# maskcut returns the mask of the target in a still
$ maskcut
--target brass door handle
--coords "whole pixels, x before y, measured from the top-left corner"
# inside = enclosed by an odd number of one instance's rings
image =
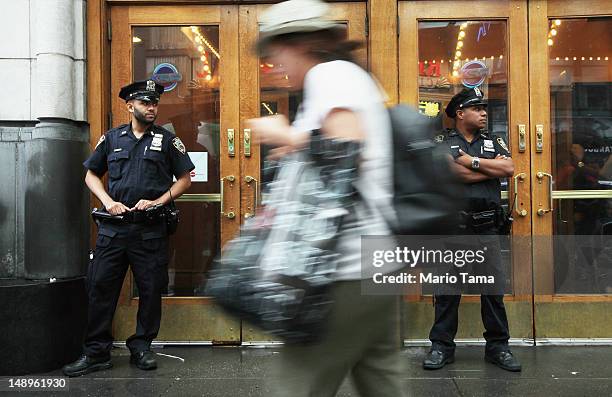
[[[518,149],[520,153],[524,153],[526,150],[526,125],[524,124],[519,124],[518,127],[518,144]]]
[[[514,176],[514,206],[515,210],[519,216],[523,217],[527,216],[528,213],[526,209],[520,209],[518,205],[518,185],[519,179],[522,183],[524,181],[526,176],[525,173],[520,173]]]
[[[257,179],[251,176],[247,176],[245,177],[245,181],[248,185],[249,184],[253,182],[255,183],[254,195],[253,206],[253,212],[251,213],[246,213],[245,215],[245,219],[247,219],[256,215],[256,211],[258,204],[260,194],[259,193],[259,183]]]
[[[220,179],[220,213],[221,215],[226,217],[229,219],[234,219],[236,215],[235,216],[235,212],[231,211],[230,211],[226,213],[224,211],[224,183],[226,180],[231,183],[235,181],[235,177],[233,175],[229,175]]]
[[[250,157],[251,155],[251,129],[245,129],[243,130],[244,150],[244,156],[246,157]]]
[[[540,124],[538,124],[534,127],[536,127],[536,147],[535,149],[537,153],[541,153],[543,152],[544,140],[544,125]]]
[[[543,216],[547,213],[553,211],[554,202],[553,201],[553,177],[551,174],[543,172],[538,172],[536,175],[537,178],[539,183],[541,184],[544,177],[548,177],[549,179],[549,207],[548,209],[540,208],[536,211],[539,216]]]
[[[235,136],[234,129],[227,129],[227,136],[228,154],[231,158],[235,156]]]

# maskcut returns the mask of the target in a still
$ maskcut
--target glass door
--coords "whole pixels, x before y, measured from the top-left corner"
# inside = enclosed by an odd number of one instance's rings
[[[191,187],[177,202],[182,217],[177,233],[171,237],[169,257],[169,288],[163,299],[162,322],[158,340],[181,342],[240,343],[240,322],[227,316],[207,297],[198,297],[207,270],[223,245],[237,233],[241,217],[240,194],[239,136],[238,65],[238,6],[118,6],[111,9],[112,34],[111,51],[111,94],[113,127],[130,121],[124,103],[118,97],[119,89],[133,80],[153,79],[166,87],[159,106],[158,124],[179,136],[184,143],[195,166]],[[138,291],[129,272],[122,291],[114,322],[114,332],[116,340],[123,340],[133,333],[138,305]]]
[[[240,5],[240,20],[239,24],[240,34],[240,118],[242,122],[249,118],[279,114],[283,114],[292,119],[301,100],[301,93],[292,89],[288,84],[278,65],[274,65],[264,59],[259,59],[252,51],[259,34],[258,16],[269,6],[265,5]],[[241,180],[243,217],[246,218],[254,214],[259,199],[266,194],[266,184],[273,179],[277,164],[266,159],[269,148],[250,144],[250,131],[241,124],[240,131],[241,151],[240,155],[242,159],[241,170],[243,176]],[[329,19],[337,21],[345,26],[346,38],[364,43],[356,53],[357,59],[365,68],[367,64],[366,22],[366,3],[331,3]],[[272,342],[269,336],[247,323],[242,324],[242,344],[250,344],[264,342]]]
[[[559,338],[612,338],[612,321],[609,315],[612,303],[612,159],[612,5],[609,1],[531,1],[529,13],[529,53],[531,113],[532,203],[536,335],[538,342]]]
[[[529,93],[527,59],[527,1],[471,1],[468,7],[458,7],[457,1],[400,1],[399,6],[399,102],[417,106],[422,113],[435,119],[440,131],[453,126],[454,122],[445,116],[444,110],[451,98],[465,87],[478,87],[488,101],[488,131],[501,137],[508,143],[515,166],[515,177],[502,181],[502,203],[513,212],[514,220],[511,237],[502,243],[502,258],[504,262],[506,291],[505,301],[512,339],[533,339],[532,295],[530,233],[531,235],[530,185],[532,178],[530,171],[529,124]],[[433,322],[432,296],[416,286],[405,295],[403,309],[403,339],[420,343],[428,339],[428,334]],[[482,340],[483,328],[480,311],[480,297],[466,295],[461,300],[458,340]]]

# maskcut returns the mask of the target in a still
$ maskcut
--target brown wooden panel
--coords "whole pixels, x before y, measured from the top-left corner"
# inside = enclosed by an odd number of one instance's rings
[[[528,150],[524,153],[519,153],[518,124],[526,125],[526,130],[529,131],[529,82],[528,75],[529,71],[528,62],[528,31],[525,27],[527,23],[528,7],[526,1],[515,1],[509,9],[508,29],[509,35],[509,72],[510,80],[508,96],[509,106],[509,125],[508,136],[515,166],[515,176],[523,172],[526,178],[518,184],[518,208],[529,208],[530,202],[530,177],[531,161]],[[527,211],[527,216],[521,217],[515,210],[512,234],[517,237],[513,239],[512,254],[512,264],[514,295],[529,295],[533,292],[532,287],[532,259],[531,246],[527,240],[531,234],[531,212]],[[514,183],[510,183],[509,202],[513,202],[514,194]],[[514,182],[510,178],[508,182]]]
[[[372,0],[368,3],[369,7],[369,69],[378,80],[388,96],[387,101],[389,105],[398,103],[399,98],[398,91],[398,43],[396,34],[397,30],[397,14],[398,10],[397,1],[393,0]]]
[[[221,19],[221,6],[189,6],[173,7],[170,13],[167,7],[149,6],[141,6],[139,7],[129,7],[129,20],[130,24],[143,25],[162,25],[167,24],[172,25],[181,24],[179,25],[202,24],[219,23]]]
[[[400,2],[398,11],[400,27],[399,46],[399,102],[416,106],[418,102],[418,95],[419,91],[418,82],[418,19],[418,11],[416,2]]]
[[[426,15],[428,20],[444,19],[448,19],[459,20],[457,19],[507,18],[509,14],[509,7],[514,5],[514,1],[467,0],[453,1],[453,5],[449,7],[445,5],[440,0],[429,0],[427,1],[409,1],[414,4],[413,10],[417,15],[422,16]]]
[[[529,88],[530,108],[530,130],[531,166],[532,228],[532,234],[538,236],[553,236],[552,219],[553,213],[549,212],[543,216],[536,215],[537,209],[549,207],[548,187],[548,180],[538,180],[535,175],[540,171],[551,173],[551,150],[550,113],[548,71],[548,20],[546,0],[536,0],[529,3],[529,72],[532,77]],[[535,295],[549,296],[554,293],[554,274],[552,245],[547,243],[547,239],[537,238],[534,241],[533,255],[534,267],[534,291]],[[544,125],[544,145],[543,152],[537,153],[535,149],[536,140],[535,133],[536,125]]]
[[[257,21],[258,6],[241,6],[239,12],[240,64],[240,139],[243,143],[244,137],[245,120],[258,117],[260,109],[259,60],[253,49],[259,33]],[[241,202],[243,218],[255,213],[255,196],[257,185],[261,181],[260,168],[260,146],[251,143],[251,157],[245,157],[243,144],[239,155],[242,160],[242,172],[241,185],[242,193]],[[249,183],[245,181],[245,176],[253,176],[256,180]]]
[[[240,197],[240,152],[242,144],[239,138],[240,119],[239,106],[239,48],[237,27],[238,23],[238,6],[222,6],[220,9],[221,13],[220,36],[221,60],[220,58],[221,102],[220,150],[221,154],[221,178],[232,175],[237,179],[233,182],[224,182],[224,210],[234,212],[236,217],[231,219],[222,215],[221,224],[221,242],[222,246],[238,233],[241,218]],[[230,157],[228,153],[227,129],[234,129],[235,137],[235,157]]]
[[[612,15],[612,2],[609,0],[583,0],[579,1],[563,0],[548,0],[547,5],[547,13],[549,17],[563,17],[586,16],[591,16]]]
[[[94,149],[100,137],[108,128],[107,116],[109,112],[108,100],[109,96],[109,55],[110,51],[107,38],[107,10],[104,0],[92,0],[87,2],[87,116],[90,128],[90,149]],[[94,246],[97,233],[97,226],[90,221],[90,245]],[[92,207],[100,207],[101,203],[91,192],[90,201]]]

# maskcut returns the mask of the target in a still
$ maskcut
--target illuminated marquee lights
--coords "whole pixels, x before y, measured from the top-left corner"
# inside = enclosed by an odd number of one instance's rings
[[[207,55],[205,50],[205,46],[220,60],[220,55],[218,52],[202,34],[199,27],[191,26],[191,30],[194,35],[194,40],[197,45],[197,51],[202,54],[200,57],[200,61],[204,64],[202,68],[202,72],[197,72],[197,77],[203,78],[207,81],[212,81],[212,71],[210,67]]]

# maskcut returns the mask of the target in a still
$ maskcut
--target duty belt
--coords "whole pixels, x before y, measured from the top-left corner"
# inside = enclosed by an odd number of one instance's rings
[[[94,221],[98,224],[101,222],[107,222],[119,224],[136,224],[141,223],[152,224],[160,222],[164,219],[165,213],[165,207],[158,205],[149,208],[144,211],[136,211],[126,212],[120,215],[113,215],[109,213],[104,209],[100,209],[94,208],[91,215]]]
[[[461,228],[467,229],[478,232],[499,227],[503,221],[504,214],[503,210],[500,206],[499,208],[478,212],[469,212],[461,211]]]

